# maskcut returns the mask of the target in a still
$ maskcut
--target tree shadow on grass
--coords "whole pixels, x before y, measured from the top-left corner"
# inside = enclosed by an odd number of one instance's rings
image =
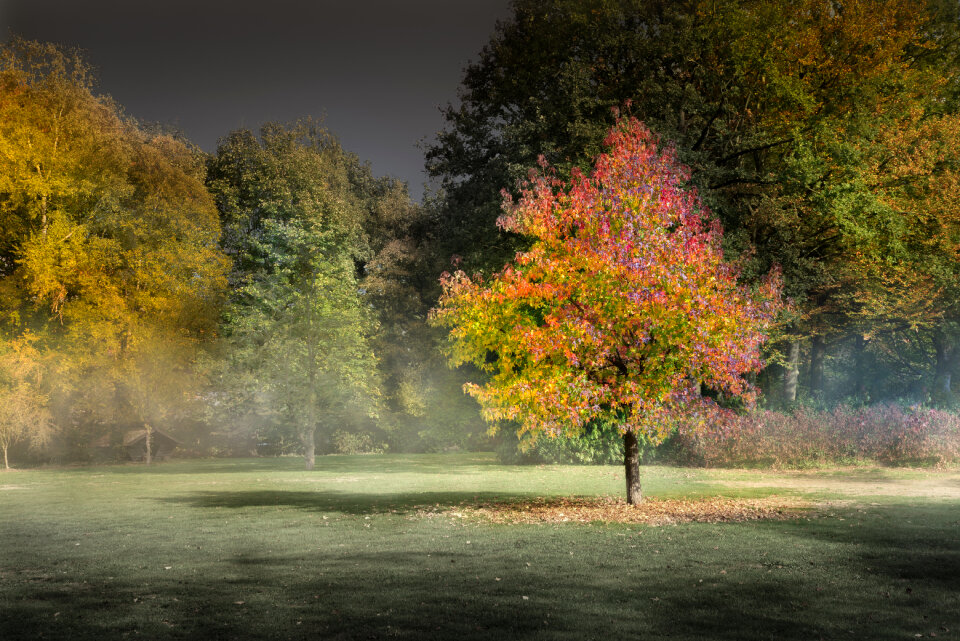
[[[936,583],[960,593],[960,504],[954,501],[875,504],[863,510],[845,510],[842,518],[821,518],[814,524],[807,522],[784,523],[784,530],[796,537],[832,545],[839,545],[854,551],[865,572],[880,576],[907,591],[911,582]],[[956,601],[960,607],[960,596]]]
[[[953,484],[960,482],[960,478],[946,478],[951,472],[937,473],[930,467],[905,468],[901,466],[889,466],[891,467],[844,468],[821,470],[815,469],[806,471],[802,470],[782,471],[777,474],[799,481],[826,481],[839,484],[859,484],[866,483],[882,485],[895,485],[914,482],[934,481],[945,484]],[[920,473],[914,476],[904,475],[903,471]]]
[[[161,574],[131,576],[109,583],[93,569],[83,590],[70,592],[55,579],[25,597],[8,602],[0,617],[0,637],[11,640],[46,637],[79,639],[150,638],[213,639],[365,639],[388,638],[425,639],[714,639],[723,641],[802,640],[825,638],[867,638],[882,641],[912,637],[918,630],[908,622],[888,617],[875,622],[868,618],[884,601],[873,593],[819,593],[804,579],[761,575],[699,584],[691,571],[667,571],[646,559],[633,557],[622,547],[611,548],[603,565],[569,556],[566,549],[591,537],[568,529],[536,537],[543,547],[534,558],[530,549],[510,543],[471,552],[424,548],[404,550],[402,543],[381,542],[382,550],[323,548],[308,556],[251,549],[214,564],[200,565],[194,578]]]
[[[531,499],[530,495],[515,493],[474,492],[430,492],[385,494],[355,493],[323,491],[251,490],[247,491],[205,491],[155,499],[162,502],[180,504],[196,508],[225,508],[234,509],[276,507],[285,507],[314,512],[334,512],[363,515],[398,513],[403,514],[420,511],[435,511],[464,506],[474,506],[486,503],[515,502]]]
[[[271,457],[204,459],[176,459],[147,466],[141,463],[130,463],[113,465],[66,468],[76,473],[113,474],[122,475],[146,473],[164,475],[173,474],[300,473],[306,476],[319,476],[326,473],[351,474],[383,474],[406,473],[429,474],[479,474],[485,472],[483,468],[500,465],[491,453],[462,453],[418,454],[325,455],[316,457],[316,468],[311,471],[304,470],[304,458],[291,456]]]

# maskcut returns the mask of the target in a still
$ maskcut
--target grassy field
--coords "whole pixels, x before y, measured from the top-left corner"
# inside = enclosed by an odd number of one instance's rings
[[[657,497],[797,495],[821,504],[798,520],[661,526],[591,523],[504,525],[446,514],[424,515],[421,506],[444,509],[486,501],[567,495],[622,494],[622,472],[614,467],[505,467],[486,454],[322,457],[311,473],[295,458],[171,462],[150,467],[122,466],[0,472],[0,639],[369,639],[373,638],[480,639],[911,639],[923,636],[960,640],[960,473],[866,468],[790,473],[645,467],[644,490]]]

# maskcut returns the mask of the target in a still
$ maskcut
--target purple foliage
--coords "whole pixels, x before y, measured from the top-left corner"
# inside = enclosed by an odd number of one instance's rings
[[[839,406],[830,411],[800,408],[788,413],[769,411],[756,411],[705,424],[683,424],[673,440],[674,456],[683,463],[711,466],[766,465],[789,467],[871,461],[887,464],[927,464],[938,465],[960,462],[960,415],[938,409],[908,408],[897,405],[878,405],[870,407],[854,408]]]

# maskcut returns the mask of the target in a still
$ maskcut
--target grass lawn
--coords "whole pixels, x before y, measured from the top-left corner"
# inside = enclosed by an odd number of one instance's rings
[[[623,493],[621,470],[611,467],[506,467],[485,454],[319,457],[316,471],[306,473],[296,458],[169,462],[158,464],[0,472],[0,639],[364,639],[397,637],[423,639],[911,639],[923,636],[960,640],[960,473],[866,468],[789,473],[648,467],[643,470],[645,492],[660,497],[798,495],[829,503],[797,520],[661,526],[591,523],[504,525],[446,514],[423,515],[418,506],[448,507],[500,499]]]

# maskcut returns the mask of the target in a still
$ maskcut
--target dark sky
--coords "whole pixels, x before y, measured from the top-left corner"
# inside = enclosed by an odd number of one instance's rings
[[[174,125],[204,149],[212,152],[219,137],[238,127],[256,128],[262,121],[287,121],[306,115],[321,117],[348,150],[371,162],[376,175],[389,174],[408,181],[412,197],[419,199],[425,179],[419,140],[430,137],[443,126],[438,107],[454,100],[464,65],[476,56],[493,32],[496,20],[509,17],[509,0],[259,0],[0,0],[0,38],[12,33],[33,39],[82,47],[88,61],[99,69],[100,91],[112,95],[135,119]]]

